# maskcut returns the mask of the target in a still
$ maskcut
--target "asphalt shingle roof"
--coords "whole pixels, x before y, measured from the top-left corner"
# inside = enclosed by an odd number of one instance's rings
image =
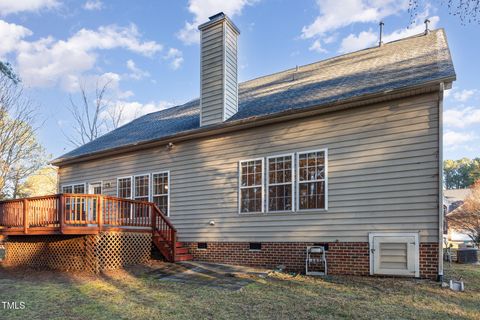
[[[226,122],[244,120],[253,117],[261,117],[288,111],[323,105],[350,99],[359,96],[407,88],[432,82],[456,78],[444,30],[439,29],[430,32],[427,36],[422,34],[385,44],[381,47],[375,47],[336,57],[281,72],[244,82],[239,85],[239,111]],[[62,156],[58,160],[65,160],[144,142],[157,140],[200,128],[199,113],[199,98],[184,104],[143,116]]]

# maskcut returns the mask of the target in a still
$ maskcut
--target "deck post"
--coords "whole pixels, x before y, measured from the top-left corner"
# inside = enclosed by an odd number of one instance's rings
[[[99,232],[101,232],[103,227],[103,197],[104,196],[100,195],[98,196],[97,197],[97,216],[98,226]]]
[[[171,234],[172,242],[173,243],[172,248],[172,262],[175,262],[176,256],[176,246],[177,244],[176,231],[173,229],[170,230]]]
[[[154,206],[150,205],[151,218],[152,230],[153,235],[155,235],[156,227],[156,210]]]
[[[59,214],[60,226],[60,230],[62,234],[64,233],[65,225],[65,198],[63,194],[60,194],[59,199]]]
[[[23,215],[24,229],[24,233],[27,234],[28,232],[29,223],[28,218],[28,201],[27,199],[23,199]]]

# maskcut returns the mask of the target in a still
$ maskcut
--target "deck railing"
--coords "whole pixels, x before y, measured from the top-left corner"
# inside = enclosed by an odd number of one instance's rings
[[[159,208],[152,203],[101,195],[79,194],[59,194],[48,196],[10,200],[0,202],[0,230],[23,229],[24,234],[39,228],[48,229],[58,229],[62,231],[75,228],[81,230],[80,228],[98,229],[100,231],[105,228],[116,228],[151,229],[167,241],[171,241],[176,235],[176,230]]]
[[[152,232],[155,244],[169,261],[175,261],[177,238],[177,232],[173,225],[158,207],[153,203],[120,198],[102,195],[78,194],[59,194],[48,196],[10,200],[0,202],[0,234],[10,235],[75,234],[81,235],[98,233],[102,231],[141,231]]]

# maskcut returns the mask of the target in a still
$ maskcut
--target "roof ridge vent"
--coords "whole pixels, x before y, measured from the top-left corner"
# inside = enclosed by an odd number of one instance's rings
[[[384,23],[385,22],[381,21],[379,23],[379,46],[380,48],[383,44],[382,38],[383,36],[383,29]]]
[[[296,73],[300,72],[299,71],[299,67],[300,66],[296,65],[295,69],[292,75],[292,81],[295,81],[296,79]]]
[[[427,17],[424,22],[425,24],[425,35],[428,35],[430,32],[429,25],[430,21]]]

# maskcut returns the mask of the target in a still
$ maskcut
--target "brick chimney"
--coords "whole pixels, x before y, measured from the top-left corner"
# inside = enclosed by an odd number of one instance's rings
[[[201,74],[200,105],[201,109],[200,124],[202,126],[210,125],[220,123],[226,120],[235,114],[238,110],[238,75],[237,52],[237,39],[240,31],[228,17],[222,12],[210,17],[208,22],[202,24],[198,27],[201,33]]]

